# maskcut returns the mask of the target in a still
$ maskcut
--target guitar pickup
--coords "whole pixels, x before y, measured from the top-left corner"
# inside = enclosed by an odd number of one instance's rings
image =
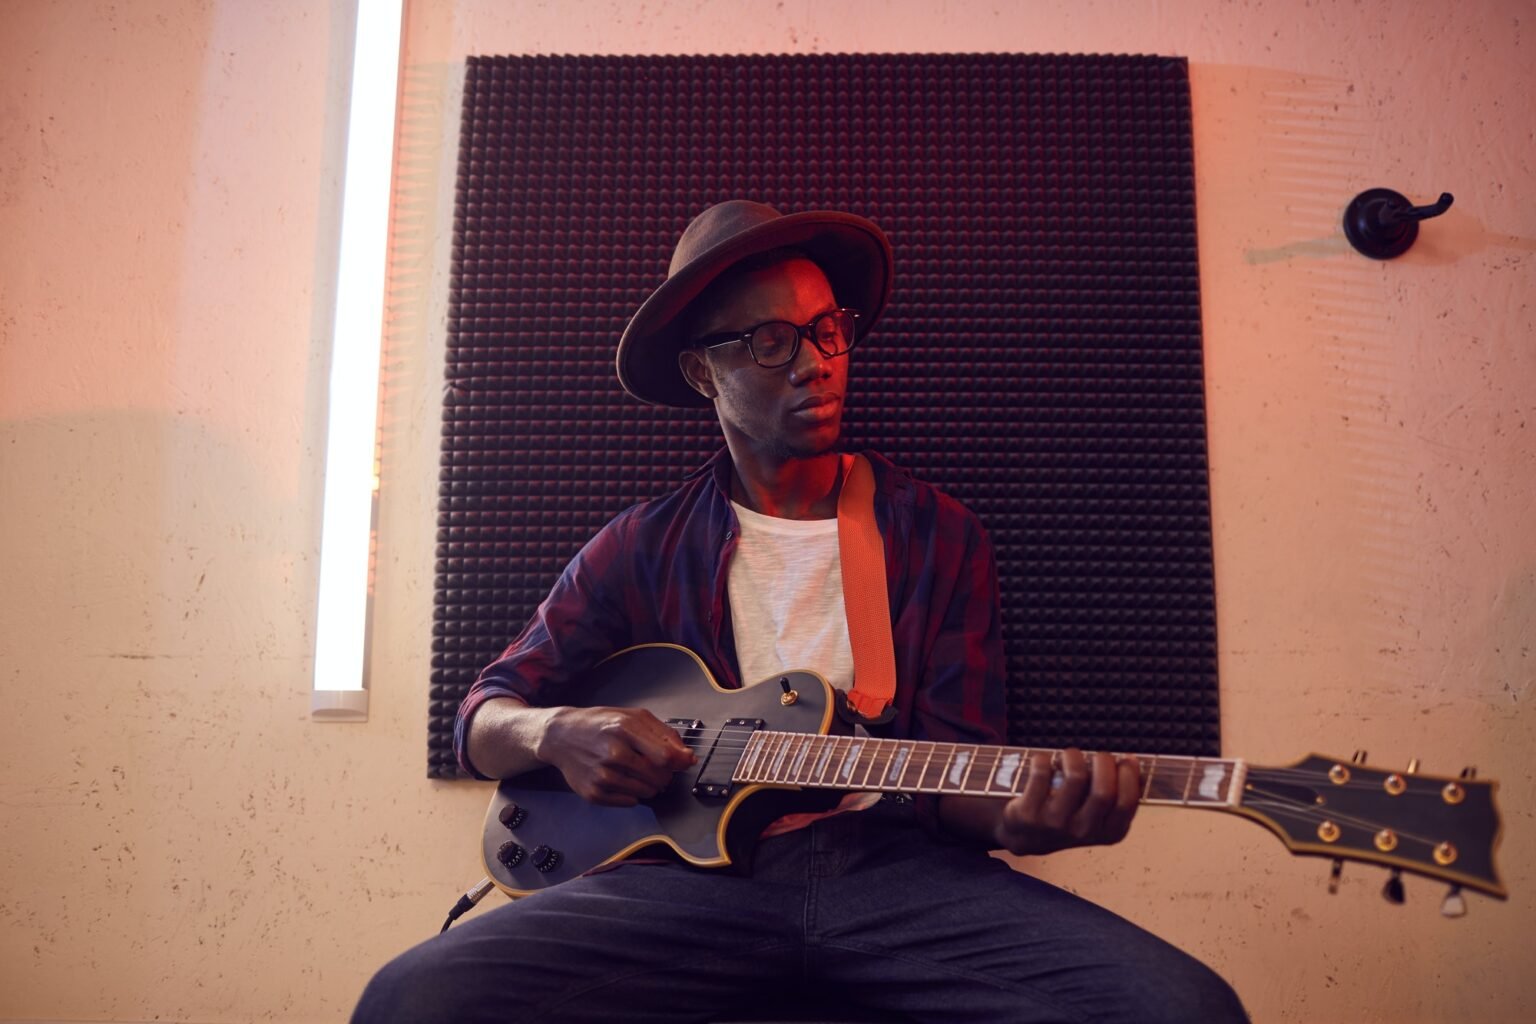
[[[718,798],[728,797],[733,787],[732,775],[740,761],[747,737],[752,733],[765,727],[766,723],[763,719],[734,718],[726,720],[721,729],[711,738],[708,751],[700,755],[701,765],[691,792],[697,797]],[[722,739],[728,741],[725,751],[718,750]]]

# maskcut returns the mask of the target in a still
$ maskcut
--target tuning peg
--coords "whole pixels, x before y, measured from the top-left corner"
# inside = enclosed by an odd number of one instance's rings
[[[1384,885],[1382,895],[1389,902],[1401,906],[1405,901],[1405,892],[1400,869],[1393,868],[1388,880]]]
[[[1441,910],[1442,915],[1449,918],[1458,918],[1466,915],[1467,909],[1465,900],[1461,893],[1461,885],[1452,885],[1442,903]]]
[[[1405,773],[1411,775],[1416,774],[1420,765],[1420,759],[1416,757],[1411,758]]]
[[[1368,756],[1366,751],[1362,749],[1357,749],[1354,753],[1352,761],[1357,764],[1364,764],[1366,761]]]
[[[1328,890],[1329,894],[1337,894],[1340,884],[1342,871],[1344,864],[1343,860],[1337,858],[1332,861],[1332,867],[1328,884]]]
[[[1468,780],[1475,779],[1477,775],[1477,770],[1476,766],[1466,766],[1459,775],[1464,780]]]

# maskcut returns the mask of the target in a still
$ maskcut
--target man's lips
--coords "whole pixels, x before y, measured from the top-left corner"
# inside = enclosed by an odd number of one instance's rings
[[[798,412],[815,409],[834,404],[840,400],[836,394],[822,394],[807,398],[792,408],[792,412]]]

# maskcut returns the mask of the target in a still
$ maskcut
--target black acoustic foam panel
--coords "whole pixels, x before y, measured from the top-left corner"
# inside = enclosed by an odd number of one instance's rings
[[[898,263],[894,301],[856,357],[846,427],[850,448],[872,447],[964,501],[983,519],[997,547],[1009,672],[1011,740],[1020,744],[1209,755],[1219,752],[1213,587],[1187,63],[1175,58],[996,55],[471,58],[466,69],[445,389],[428,774],[452,778],[452,714],[476,675],[520,629],[568,559],[618,510],[667,491],[722,444],[712,413],[655,409],[626,397],[613,375],[614,348],[628,316],[665,274],[672,247],[690,218],[711,203],[742,196],[785,210],[846,209],[872,218],[890,234]]]

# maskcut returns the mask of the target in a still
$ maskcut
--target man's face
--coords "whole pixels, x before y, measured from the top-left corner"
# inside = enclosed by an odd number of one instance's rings
[[[680,361],[686,375],[703,394],[713,398],[723,431],[733,444],[742,443],[763,456],[780,461],[821,455],[836,448],[848,376],[848,355],[826,358],[815,346],[802,338],[795,358],[785,366],[764,369],[754,361],[744,341],[701,353],[685,353]],[[820,268],[805,258],[794,258],[747,274],[725,286],[696,319],[693,337],[745,330],[772,319],[803,325],[838,306],[828,280]]]

